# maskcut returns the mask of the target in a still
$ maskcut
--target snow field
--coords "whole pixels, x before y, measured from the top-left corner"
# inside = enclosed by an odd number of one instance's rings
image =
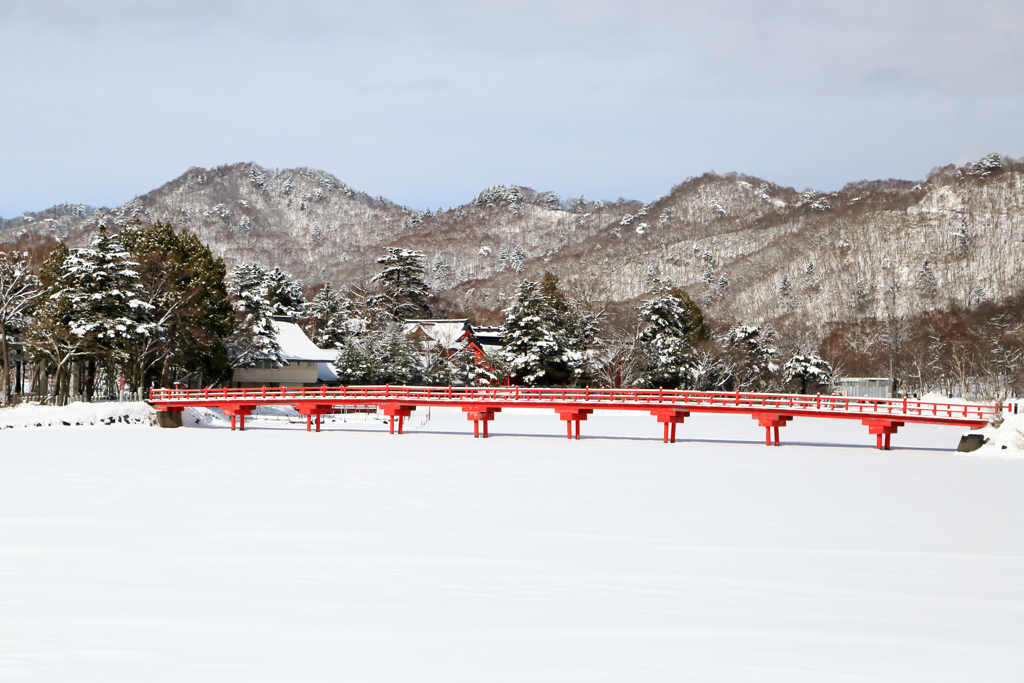
[[[492,424],[493,439],[474,440],[464,414],[434,409],[426,426],[418,409],[403,436],[389,436],[386,424],[354,415],[316,435],[281,421],[248,420],[246,433],[218,428],[163,430],[128,427],[10,430],[0,433],[0,679],[7,681],[976,681],[1018,681],[1024,674],[1024,505],[1020,494],[1024,460],[955,455],[960,429],[908,426],[895,435],[891,452],[879,452],[859,422],[798,419],[781,431],[784,447],[766,448],[758,424],[747,417],[695,415],[679,428],[679,443],[662,445],[660,427],[651,415],[597,414],[582,424],[583,440],[569,442],[553,413],[503,411]]]

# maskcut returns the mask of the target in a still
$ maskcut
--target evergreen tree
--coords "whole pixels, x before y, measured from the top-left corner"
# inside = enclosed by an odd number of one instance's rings
[[[525,269],[525,251],[521,245],[517,245],[514,249],[509,261],[512,268],[516,274],[522,274]]]
[[[434,292],[440,292],[449,289],[452,285],[454,270],[451,266],[446,263],[439,252],[435,257],[433,265],[433,270]]]
[[[787,383],[797,383],[799,387],[799,393],[806,394],[809,386],[814,387],[818,385],[827,385],[831,383],[833,375],[832,366],[826,361],[815,354],[795,354],[783,367],[784,378]]]
[[[94,351],[122,355],[130,344],[159,331],[159,326],[147,319],[154,306],[147,301],[138,270],[139,265],[117,239],[101,227],[91,238],[90,247],[72,250],[64,264],[64,276],[61,282],[74,312],[69,324],[72,332],[86,339]]]
[[[149,319],[154,308],[142,287],[137,262],[133,261],[120,242],[101,227],[92,237],[89,247],[70,251],[62,245],[58,246],[44,265],[41,276],[46,292],[27,339],[33,357],[51,362],[57,374],[56,394],[61,404],[67,397],[70,363],[88,359],[89,375],[85,382],[86,398],[91,398],[96,361],[106,361],[111,367],[124,364],[130,357],[130,350],[160,332],[160,327]]]
[[[306,307],[306,330],[313,342],[320,348],[341,349],[345,343],[365,328],[365,322],[356,317],[354,305],[349,299],[340,297],[328,282]]]
[[[585,355],[576,349],[559,322],[556,301],[546,294],[537,282],[523,281],[517,289],[514,303],[504,311],[506,319],[502,328],[503,354],[508,364],[509,371],[527,384],[557,384],[571,381],[582,375]]]
[[[377,263],[384,265],[384,270],[373,277],[371,282],[378,283],[382,286],[383,292],[369,300],[370,306],[384,309],[395,320],[401,321],[408,318],[429,317],[430,310],[426,303],[429,290],[424,280],[426,259],[421,252],[397,247],[386,247],[387,256],[378,258]]]
[[[774,374],[779,368],[773,361],[777,351],[771,344],[770,335],[762,335],[759,327],[742,325],[730,329],[723,340],[724,351],[723,358],[731,378],[732,389],[743,391],[766,391],[771,387]]]
[[[234,316],[225,285],[225,265],[196,236],[187,232],[176,233],[171,225],[158,222],[150,227],[129,227],[122,232],[120,239],[137,263],[142,287],[152,308],[148,311],[147,318],[160,332],[144,338],[130,349],[131,363],[137,369],[133,386],[148,386],[147,374],[159,369],[159,385],[168,386],[171,381],[197,375],[201,383],[209,385],[230,379],[231,371],[225,340],[233,330]]]
[[[298,318],[304,315],[307,303],[301,289],[301,282],[292,280],[290,275],[278,267],[276,267],[266,275],[268,282],[267,288],[269,301],[274,315],[294,318]]]
[[[232,366],[253,366],[257,359],[270,360],[279,365],[286,363],[276,339],[276,331],[273,325],[273,316],[276,310],[271,298],[271,281],[268,272],[256,263],[239,264],[234,268],[227,282],[227,291],[231,296],[235,314],[235,330],[226,342]]]
[[[52,251],[40,271],[40,280],[43,287],[43,295],[31,323],[26,332],[26,347],[33,361],[48,365],[47,372],[55,375],[54,387],[52,393],[58,405],[63,405],[68,392],[68,369],[71,363],[87,355],[86,338],[72,332],[70,325],[74,312],[65,283],[70,276],[67,269],[70,251],[62,241]]]
[[[641,330],[637,339],[637,348],[642,355],[643,383],[649,386],[664,388],[690,388],[693,384],[693,373],[696,368],[694,343],[709,338],[710,333],[700,309],[683,289],[663,291],[652,299],[642,302],[640,309]]]
[[[417,384],[422,378],[422,369],[417,360],[414,347],[405,337],[403,325],[397,322],[389,322],[380,328],[358,338],[349,338],[341,347],[338,358],[333,364],[337,374],[343,383],[348,385],[385,384]]]

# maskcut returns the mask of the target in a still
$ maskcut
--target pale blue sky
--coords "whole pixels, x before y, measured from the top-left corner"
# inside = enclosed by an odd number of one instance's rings
[[[421,209],[463,203],[488,184],[516,183],[571,196],[651,200],[692,175],[712,169],[755,174],[780,184],[828,190],[859,179],[922,178],[933,166],[974,159],[991,152],[1024,156],[1024,3],[1017,0],[840,2],[738,0],[733,2],[406,2],[184,0],[0,1],[0,216],[9,217],[64,201],[115,206],[156,187],[192,167],[251,161],[270,167],[308,166],[327,170],[355,188]]]

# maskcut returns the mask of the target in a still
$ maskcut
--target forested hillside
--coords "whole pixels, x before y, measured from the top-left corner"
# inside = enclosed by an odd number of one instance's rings
[[[792,318],[811,324],[897,316],[1003,298],[1017,291],[1024,258],[1024,229],[1020,211],[1024,198],[1024,163],[991,155],[971,165],[936,169],[920,182],[893,180],[855,182],[834,193],[801,192],[750,176],[709,174],[686,180],[649,205],[624,199],[608,202],[558,196],[517,186],[488,188],[461,207],[414,210],[356,190],[327,173],[308,169],[270,170],[250,163],[193,170],[113,211],[69,204],[1,223],[0,244],[25,249],[62,240],[76,247],[101,223],[115,232],[129,224],[162,221],[193,232],[230,266],[251,261],[286,269],[311,288],[330,281],[337,287],[366,284],[385,245],[421,250],[429,258],[428,276],[442,312],[496,321],[520,281],[554,271],[570,287],[600,301],[632,305],[659,279],[685,288],[708,313],[718,318],[753,323]]]

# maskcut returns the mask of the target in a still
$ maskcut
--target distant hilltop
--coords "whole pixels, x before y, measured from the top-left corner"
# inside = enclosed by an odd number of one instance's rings
[[[418,211],[354,189],[327,173],[309,168],[273,170],[251,163],[192,169],[164,185],[113,210],[67,204],[0,223],[0,244],[39,249],[57,239],[79,246],[100,223],[115,231],[130,223],[163,221],[193,232],[230,265],[251,260],[286,269],[310,287],[329,281],[337,287],[365,283],[385,245],[422,250],[429,260],[428,275],[450,312],[486,320],[506,305],[518,282],[552,271],[579,294],[622,306],[636,301],[656,280],[684,287],[711,315],[745,321],[778,320],[793,316],[811,324],[898,313],[909,314],[953,304],[968,305],[1016,292],[1024,265],[1024,162],[992,154],[972,164],[937,168],[921,181],[886,180],[853,182],[837,192],[799,191],[748,175],[710,173],[684,181],[650,204],[625,199],[609,202],[559,196],[514,185],[488,188],[460,207]]]

